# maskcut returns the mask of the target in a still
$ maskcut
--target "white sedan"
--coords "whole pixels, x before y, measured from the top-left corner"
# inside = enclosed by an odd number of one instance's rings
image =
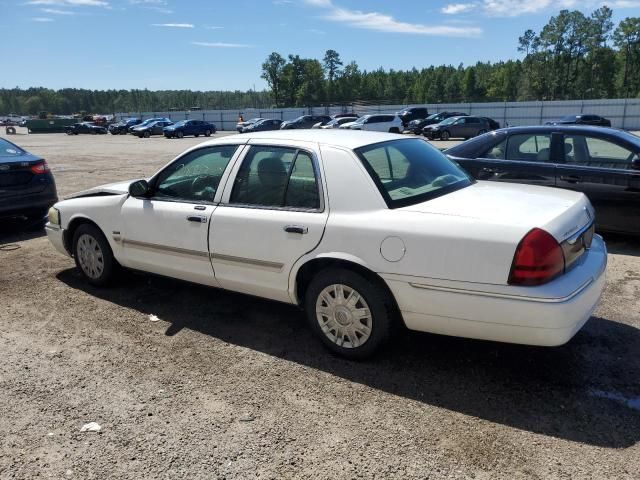
[[[73,257],[80,272],[93,285],[106,285],[121,266],[303,306],[311,327],[329,349],[350,358],[365,358],[387,341],[394,328],[404,324],[409,329],[456,336],[524,344],[554,346],[567,342],[586,323],[598,302],[605,282],[606,248],[601,238],[593,233],[593,209],[584,194],[545,187],[474,181],[458,166],[421,138],[401,138],[393,134],[331,130],[291,130],[226,137],[206,142],[185,152],[150,178],[97,187],[56,204],[50,211],[47,235],[57,250]]]

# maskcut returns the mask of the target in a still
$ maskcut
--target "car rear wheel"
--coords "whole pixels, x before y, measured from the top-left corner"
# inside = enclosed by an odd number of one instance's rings
[[[88,224],[83,224],[78,227],[73,236],[73,252],[76,265],[78,269],[83,276],[90,284],[98,286],[106,286],[112,278],[117,268],[117,264],[107,240],[102,233],[96,226]]]
[[[399,134],[400,132],[398,128],[397,127],[393,127],[389,129],[389,133],[394,133]]]
[[[68,135],[72,135],[75,133],[71,130],[66,130],[66,134]]]
[[[443,131],[441,134],[441,140],[446,141],[448,141],[450,138],[450,133],[447,131]]]
[[[480,130],[479,130],[477,134],[478,136],[487,133],[487,130],[486,129],[482,129]]]
[[[182,131],[178,131],[176,134],[177,138],[182,138],[184,137],[184,133]]]
[[[371,355],[390,339],[393,320],[393,303],[387,291],[352,270],[331,268],[320,272],[310,283],[305,296],[305,308],[309,324],[314,332],[328,349],[337,354],[350,359],[363,359]]]
[[[197,138],[198,138],[200,134],[194,134],[194,137]]]
[[[150,136],[151,136],[149,131],[145,131],[143,135],[145,139],[146,138],[150,138]]]
[[[211,135],[211,131],[207,129],[204,134],[207,138],[208,137]]]

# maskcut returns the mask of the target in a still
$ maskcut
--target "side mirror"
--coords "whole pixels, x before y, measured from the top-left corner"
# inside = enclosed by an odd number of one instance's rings
[[[631,168],[634,170],[640,170],[640,157],[637,155],[632,159],[631,164]]]
[[[139,198],[141,197],[145,198],[149,196],[150,192],[150,187],[146,179],[142,179],[134,182],[130,184],[129,189],[129,194],[133,197]]]

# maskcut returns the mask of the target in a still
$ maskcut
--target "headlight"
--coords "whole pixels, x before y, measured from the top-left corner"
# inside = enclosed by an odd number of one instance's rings
[[[54,225],[60,225],[60,213],[58,209],[54,207],[51,207],[48,212],[48,222]]]

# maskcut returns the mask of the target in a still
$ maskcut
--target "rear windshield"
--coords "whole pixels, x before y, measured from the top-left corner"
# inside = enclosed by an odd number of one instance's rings
[[[417,139],[406,139],[404,140],[394,140],[366,146],[355,150],[360,159],[378,187],[389,208],[396,208],[423,202],[471,185],[472,180],[463,170],[444,155],[425,141]]]
[[[0,156],[15,156],[21,155],[25,152],[20,148],[5,140],[0,138]]]

